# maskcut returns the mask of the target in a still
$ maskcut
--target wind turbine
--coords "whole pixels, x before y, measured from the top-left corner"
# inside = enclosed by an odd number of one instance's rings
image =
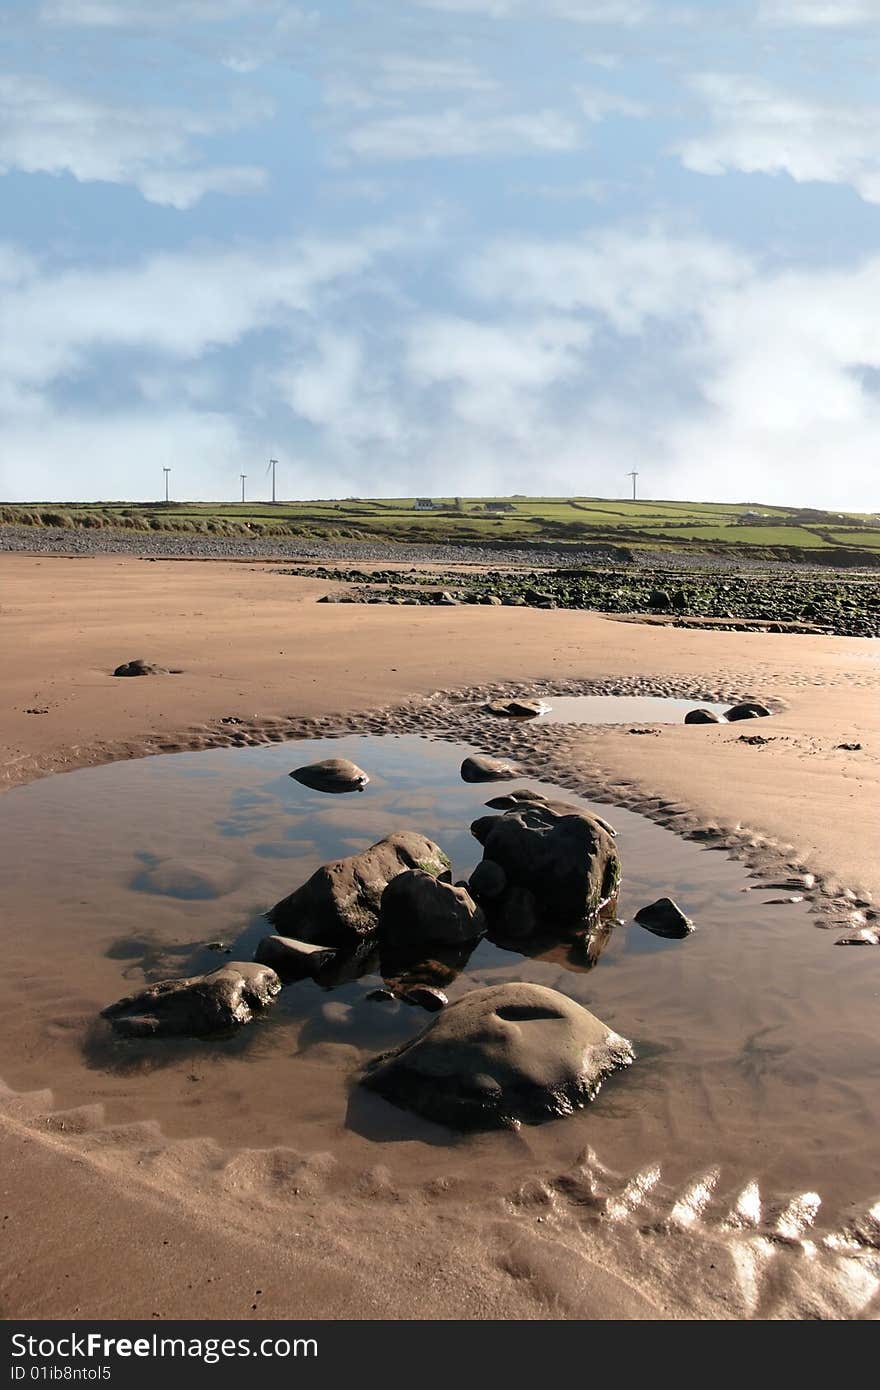
[[[625,475],[632,478],[632,485],[633,501],[637,501],[637,479],[639,475],[637,471],[633,470]]]
[[[272,503],[276,504],[276,467],[278,460],[274,458],[270,458],[268,463],[267,474],[271,468],[272,480]]]
[[[247,476],[245,473],[240,474],[241,486],[241,500],[243,504],[245,501],[245,480]]]

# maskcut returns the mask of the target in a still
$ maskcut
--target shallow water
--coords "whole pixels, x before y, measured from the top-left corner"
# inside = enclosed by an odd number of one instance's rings
[[[102,1006],[148,981],[216,967],[227,958],[205,944],[222,940],[235,958],[248,958],[267,927],[260,915],[325,861],[366,847],[394,829],[414,828],[436,839],[453,858],[455,878],[467,875],[482,855],[468,828],[489,797],[514,786],[466,785],[457,772],[466,747],[409,737],[357,737],[149,758],[45,779],[0,798],[0,832],[6,852],[4,962],[0,991],[0,1078],[18,1090],[51,1087],[59,1108],[100,1102],[112,1122],[155,1119],[169,1136],[211,1136],[230,1148],[290,1146],[300,1153],[328,1153],[353,1172],[381,1163],[401,1186],[442,1178],[472,1190],[505,1190],[530,1174],[565,1170],[588,1145],[621,1174],[661,1162],[666,1181],[682,1184],[696,1171],[719,1165],[730,1185],[754,1181],[771,1192],[816,1190],[831,1214],[872,1196],[876,1180],[875,1141],[880,1113],[877,1036],[880,952],[836,948],[804,904],[769,905],[774,892],[742,892],[751,882],[742,866],[629,812],[599,808],[617,827],[624,875],[619,910],[625,920],[662,893],[674,897],[699,927],[686,941],[664,941],[635,925],[615,926],[595,969],[587,970],[563,943],[532,959],[482,942],[447,991],[452,999],[475,986],[513,979],[534,980],[566,992],[636,1044],[637,1064],[608,1082],[593,1105],[571,1117],[515,1133],[461,1138],[398,1110],[354,1084],[366,1060],[412,1036],[430,1020],[422,1010],[365,999],[382,980],[375,973],[325,991],[309,980],[288,986],[275,1007],[233,1038],[118,1043],[96,1015]],[[289,778],[290,769],[329,755],[353,758],[373,779],[365,792],[331,798]],[[570,792],[542,782],[543,792],[577,802]]]
[[[548,696],[549,711],[539,717],[541,723],[621,724],[630,723],[660,723],[681,724],[689,711],[699,708],[708,709],[720,715],[726,714],[729,704],[671,697],[606,695],[580,695],[576,696]]]

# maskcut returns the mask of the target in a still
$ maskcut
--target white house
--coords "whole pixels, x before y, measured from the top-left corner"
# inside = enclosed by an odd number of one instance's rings
[[[416,498],[413,509],[421,511],[435,510],[435,502],[430,498]]]

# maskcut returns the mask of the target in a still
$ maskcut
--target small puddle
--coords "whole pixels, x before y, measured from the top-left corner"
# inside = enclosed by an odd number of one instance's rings
[[[629,924],[638,908],[664,894],[676,899],[699,927],[686,941],[666,941],[633,924],[612,927],[593,969],[565,943],[546,945],[532,957],[482,941],[446,989],[452,999],[475,987],[510,980],[536,981],[563,991],[635,1043],[638,1062],[606,1085],[594,1106],[548,1125],[460,1140],[399,1110],[352,1084],[366,1060],[416,1034],[431,1017],[417,1008],[366,999],[383,982],[374,969],[326,990],[307,980],[286,987],[276,1007],[231,1039],[115,1044],[97,1015],[102,1006],[155,980],[214,968],[229,958],[207,944],[221,941],[234,957],[247,959],[268,928],[261,914],[327,860],[361,850],[394,829],[416,829],[437,841],[453,859],[455,878],[468,876],[482,854],[468,827],[503,787],[462,783],[459,762],[472,748],[411,736],[351,737],[156,757],[48,778],[0,798],[0,828],[6,853],[0,994],[0,1078],[19,1091],[51,1086],[57,1107],[102,1104],[111,1122],[158,1120],[167,1137],[211,1136],[229,1149],[289,1145],[301,1153],[324,1153],[360,1169],[381,1161],[403,1185],[439,1177],[503,1192],[534,1170],[561,1172],[589,1145],[621,1173],[661,1161],[671,1181],[683,1181],[702,1162],[777,1190],[816,1188],[837,1211],[871,1191],[876,1178],[874,1142],[880,1117],[875,1018],[880,952],[836,950],[803,903],[771,906],[740,865],[627,811],[596,807],[616,825],[624,875],[619,910]],[[371,775],[367,790],[347,797],[323,796],[290,778],[292,768],[329,756],[349,757]],[[625,722],[658,705],[668,717],[671,702],[623,699]],[[552,797],[580,800],[554,784],[530,782]],[[610,705],[584,696],[558,705]]]
[[[731,706],[729,704],[667,697],[600,695],[548,697],[546,701],[550,706],[549,712],[538,717],[542,723],[613,724],[646,723],[681,724],[689,711],[699,708],[707,709],[723,717]]]

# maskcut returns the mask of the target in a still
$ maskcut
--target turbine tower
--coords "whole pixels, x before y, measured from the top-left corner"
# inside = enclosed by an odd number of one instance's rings
[[[639,475],[637,471],[633,470],[625,475],[632,478],[632,487],[633,501],[637,501],[637,479]]]
[[[241,486],[241,500],[243,504],[245,501],[245,482],[247,475],[243,473],[240,474]]]

